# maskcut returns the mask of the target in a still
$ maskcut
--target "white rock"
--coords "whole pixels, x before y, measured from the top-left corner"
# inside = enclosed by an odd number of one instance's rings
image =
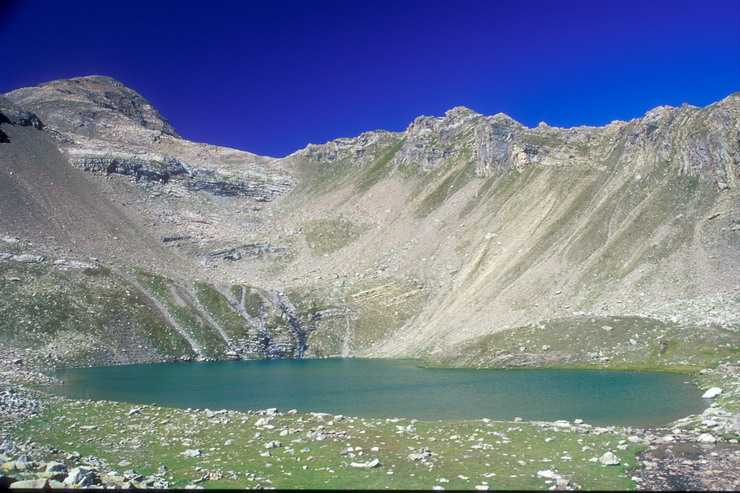
[[[713,387],[709,389],[702,395],[702,398],[711,399],[712,399],[716,397],[722,393],[722,389],[718,387]]]
[[[373,460],[366,462],[352,462],[350,463],[350,467],[359,468],[374,468],[378,467],[383,464],[377,459],[373,459]]]
[[[714,443],[718,440],[712,435],[708,433],[703,433],[697,438],[697,442],[702,443]]]
[[[202,451],[199,449],[188,449],[183,452],[179,455],[183,455],[189,457],[199,457],[202,455]]]
[[[600,463],[606,466],[616,465],[620,465],[620,460],[616,455],[611,452],[607,452],[598,459]]]
[[[555,489],[565,489],[568,485],[569,487],[570,482],[568,479],[562,478],[557,478],[556,481],[557,488]]]
[[[561,477],[560,475],[551,470],[542,470],[537,472],[537,475],[548,479],[557,479]]]

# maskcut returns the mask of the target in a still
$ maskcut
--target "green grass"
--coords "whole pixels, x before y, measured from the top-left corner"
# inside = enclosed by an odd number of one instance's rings
[[[367,191],[384,178],[389,175],[392,169],[388,164],[405,142],[407,139],[399,139],[396,143],[390,146],[372,163],[363,167],[361,176],[356,186],[356,190],[361,194]]]
[[[106,364],[113,358],[125,363],[142,345],[152,357],[178,356],[189,353],[189,346],[158,314],[136,288],[106,268],[64,270],[48,264],[40,265],[0,262],[0,348],[40,349],[56,345],[54,353],[59,359],[55,364],[61,366],[77,366],[89,364]],[[123,349],[129,351],[129,355],[122,354]],[[12,278],[20,279],[16,281],[6,280]]]
[[[339,154],[335,160],[331,161],[326,160],[320,163],[313,163],[309,168],[298,170],[303,174],[295,191],[299,195],[312,195],[329,193],[335,191],[348,184],[356,191],[364,193],[388,175],[393,169],[389,164],[393,157],[402,146],[404,142],[403,138],[392,136],[365,149],[362,154],[372,156],[371,162],[359,166],[356,160],[345,152]]]
[[[188,297],[175,282],[160,275],[136,269],[135,273],[137,280],[154,294],[180,326],[202,347],[204,356],[209,357],[224,357],[224,353],[230,349],[219,333],[204,320],[193,307]]]
[[[697,382],[700,387],[704,389],[712,387],[718,387],[724,391],[715,399],[715,403],[727,411],[735,413],[740,413],[740,382],[737,361],[737,354],[734,357],[728,358],[715,365],[715,366],[702,374],[697,375]]]
[[[444,178],[431,192],[425,195],[416,208],[416,216],[422,218],[427,216],[438,207],[447,199],[453,195],[471,180],[474,178],[474,171],[467,161],[463,160],[456,166],[457,169]],[[429,176],[434,176],[432,171]]]
[[[146,406],[137,414],[129,416],[130,405],[108,402],[84,402],[55,399],[42,416],[24,424],[12,432],[17,439],[32,439],[62,450],[100,457],[108,460],[114,470],[133,469],[145,475],[153,474],[160,465],[167,465],[169,479],[179,488],[203,476],[204,471],[223,471],[223,479],[203,482],[205,488],[253,488],[259,484],[285,489],[430,489],[437,484],[449,489],[472,489],[477,485],[487,484],[491,489],[547,489],[550,485],[536,471],[553,470],[586,489],[605,490],[633,489],[635,485],[628,477],[628,470],[636,466],[635,456],[643,447],[631,445],[627,450],[617,450],[617,443],[627,437],[619,433],[576,433],[563,431],[552,426],[537,426],[527,423],[472,421],[428,421],[319,417],[312,415],[279,415],[270,422],[272,429],[256,426],[257,416],[235,413],[222,415],[228,422],[207,418],[203,412]],[[613,451],[622,461],[621,465],[607,467],[588,459]],[[424,462],[410,460],[407,456],[422,447],[430,449],[433,455]],[[356,469],[349,466],[349,462],[363,462],[377,458],[383,465],[374,469]],[[262,457],[267,442],[278,440],[284,445],[270,450],[271,457]],[[362,454],[351,457],[339,454],[346,447],[361,448]],[[186,457],[179,454],[187,449],[201,449],[203,457]],[[398,427],[413,425],[416,430],[399,432]],[[78,429],[83,425],[96,425],[97,429],[87,431]],[[133,462],[132,466],[116,467],[121,460]],[[327,433],[325,439],[317,439],[316,431]]]
[[[596,368],[692,372],[715,365],[726,358],[740,355],[740,338],[735,331],[714,327],[680,326],[642,317],[574,317],[554,319],[492,333],[450,348],[428,360],[427,364],[436,366],[473,367],[533,366],[551,368]]]
[[[209,284],[202,282],[195,282],[193,286],[196,296],[203,307],[213,319],[217,321],[227,334],[232,338],[243,337],[245,332],[245,321],[231,306],[225,297]]]
[[[717,194],[710,186],[700,186],[696,179],[676,174],[673,169],[656,167],[639,181],[630,180],[614,194],[615,199],[595,210],[589,221],[590,229],[585,229],[567,253],[569,260],[576,264],[582,262],[595,247],[603,245],[604,249],[599,258],[584,274],[584,279],[603,280],[619,279],[628,275],[642,263],[657,264],[684,245],[690,244],[694,234],[694,221],[675,219],[681,214],[700,217],[710,209],[716,200]],[[662,226],[670,227],[667,236],[655,242],[649,242],[650,236]],[[616,232],[607,240],[607,231],[610,225]],[[591,244],[595,238],[601,238],[596,244]]]
[[[267,306],[262,298],[259,294],[257,289],[249,286],[236,284],[229,287],[231,294],[239,303],[244,297],[244,308],[249,315],[258,318],[267,310]]]
[[[366,229],[364,226],[349,220],[343,219],[319,219],[303,223],[302,226],[309,249],[316,255],[320,255],[332,253],[342,248],[350,243],[360,236]]]

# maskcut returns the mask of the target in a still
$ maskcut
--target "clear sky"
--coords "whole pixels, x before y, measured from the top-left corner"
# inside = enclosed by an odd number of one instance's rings
[[[441,115],[449,108],[462,105],[487,115],[503,112],[530,127],[544,121],[553,126],[602,125],[616,119],[630,120],[659,105],[708,105],[740,89],[740,0],[558,0],[446,0],[266,0],[161,1],[153,0],[0,0],[0,93],[56,79],[95,74],[110,75],[144,95],[187,139],[232,147],[270,156],[283,156],[308,145],[377,129],[401,131],[418,115]]]

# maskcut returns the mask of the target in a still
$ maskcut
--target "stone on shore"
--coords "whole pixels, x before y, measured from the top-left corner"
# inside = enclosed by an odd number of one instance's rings
[[[712,387],[707,390],[702,396],[702,398],[708,399],[712,399],[716,397],[722,393],[722,389],[718,387]]]
[[[616,455],[611,452],[607,452],[599,458],[599,462],[606,466],[618,465],[620,464],[620,460]]]

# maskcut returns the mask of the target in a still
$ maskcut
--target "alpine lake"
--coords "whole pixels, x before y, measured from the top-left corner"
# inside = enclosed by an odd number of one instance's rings
[[[417,367],[417,361],[405,360],[339,359],[313,359],[132,365],[58,370],[56,375],[64,382],[47,388],[50,392],[76,399],[108,400],[136,404],[153,404],[166,407],[245,411],[272,408],[284,411],[295,409],[301,413],[318,412],[368,418],[400,418],[426,420],[470,420],[487,418],[498,421],[509,421],[518,418],[527,421],[583,420],[593,425],[604,426],[611,425],[647,428],[661,426],[686,415],[700,413],[709,405],[687,375],[669,373],[587,370],[515,370],[433,369]]]

